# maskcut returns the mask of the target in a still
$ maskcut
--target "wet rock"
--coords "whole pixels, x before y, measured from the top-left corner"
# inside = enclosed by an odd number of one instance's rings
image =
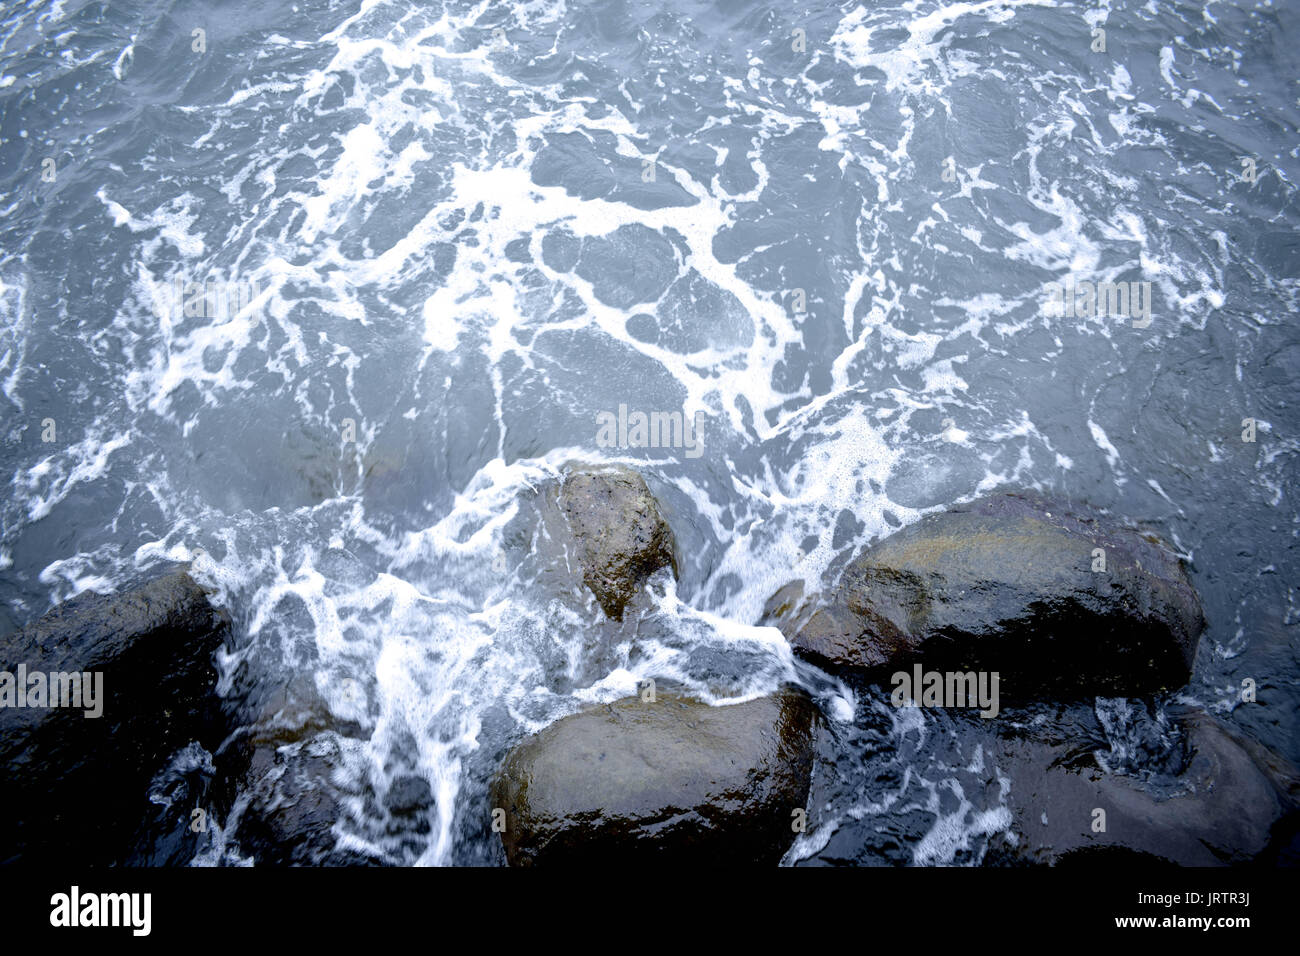
[[[234,836],[241,850],[261,866],[333,866],[374,864],[374,859],[340,846],[335,828],[343,812],[344,792],[334,778],[344,759],[343,749],[348,741],[330,730],[301,741],[276,747],[258,746],[254,752],[248,774],[248,802],[239,817]]]
[[[583,239],[581,256],[576,267],[577,274],[592,284],[593,293],[598,300],[615,308],[626,309],[641,303],[655,303],[662,297],[678,273],[677,255],[672,242],[659,231],[637,223],[619,227],[607,236]]]
[[[423,777],[407,775],[394,780],[387,793],[386,804],[390,813],[396,816],[411,815],[423,810],[432,804],[434,799],[430,785]]]
[[[886,483],[886,494],[890,501],[903,507],[920,509],[931,508],[973,493],[984,474],[985,466],[976,449],[945,442],[942,452],[919,451],[908,455],[897,463]]]
[[[1003,696],[1013,700],[1049,693],[1061,696],[1124,695],[1182,686],[1188,679],[1204,619],[1200,603],[1178,559],[1155,539],[1035,496],[1003,493],[929,516],[871,546],[851,562],[829,596],[806,600],[797,586],[784,587],[767,605],[767,622],[779,625],[800,654],[826,666],[858,669],[879,680],[917,663],[939,671],[999,671]],[[1103,554],[1106,570],[1092,570]]]
[[[229,743],[219,762],[221,770],[215,794],[219,811],[228,822],[238,853],[263,866],[362,865],[374,862],[366,855],[339,848],[336,829],[347,793],[337,780],[348,747],[356,742],[348,733],[359,733],[359,728],[334,718],[309,675],[303,675],[271,691],[262,701],[254,719]]]
[[[634,696],[563,718],[519,745],[507,758],[492,787],[492,806],[506,810],[502,842],[511,865],[568,865],[598,863],[701,864],[777,864],[794,839],[795,811],[805,808],[812,764],[815,709],[808,697],[791,690],[742,704],[716,707],[674,694],[660,693],[653,703]]]
[[[1064,748],[1021,737],[1000,740],[996,763],[1011,782],[1007,802],[1013,818],[1010,831],[992,839],[985,864],[1103,866],[1114,864],[1204,866],[1243,864],[1254,860],[1278,842],[1275,831],[1295,811],[1297,792],[1294,770],[1282,775],[1270,773],[1252,755],[1249,741],[1208,714],[1195,713],[1183,722],[1188,752],[1185,770],[1169,781],[1144,780],[1128,775],[1105,773],[1094,764],[1081,763]]]
[[[167,766],[172,755],[194,741],[213,751],[226,733],[220,702],[215,696],[214,653],[229,635],[229,618],[210,604],[208,594],[183,570],[176,570],[123,594],[105,595],[87,592],[53,609],[35,623],[0,640],[0,670],[15,675],[22,666],[29,678],[35,673],[102,674],[102,716],[87,717],[84,696],[81,707],[0,706],[0,803],[5,807],[6,825],[0,829],[0,862],[47,859],[89,865],[129,862],[135,842],[161,840],[161,835],[135,833],[135,824],[149,812],[146,796],[152,777]]]
[[[693,268],[674,281],[657,305],[656,335],[648,340],[681,355],[711,349],[747,348],[753,339],[753,323],[746,309],[732,293],[708,281]]]
[[[544,532],[538,546],[551,553],[546,559],[554,574],[563,578],[576,571],[608,617],[620,621],[625,607],[651,574],[666,566],[677,574],[674,537],[653,495],[640,475],[625,467],[576,465],[568,468],[559,483],[545,490],[541,503]]]

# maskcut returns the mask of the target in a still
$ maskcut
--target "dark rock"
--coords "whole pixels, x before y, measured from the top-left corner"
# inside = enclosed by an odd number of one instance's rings
[[[1063,505],[1029,495],[1004,493],[929,516],[871,546],[851,562],[829,596],[805,600],[798,585],[784,587],[768,604],[766,621],[779,625],[800,654],[824,666],[858,669],[880,680],[915,663],[940,671],[998,671],[1002,695],[1011,701],[1050,692],[1060,696],[1124,695],[1182,686],[1188,679],[1204,619],[1199,600],[1178,559],[1152,537],[1081,514]],[[1094,548],[1104,550],[1106,571],[1093,572]]]
[[[422,810],[432,804],[434,800],[431,787],[426,779],[411,775],[395,778],[388,790],[386,804],[390,812],[395,815],[407,815]]]
[[[511,865],[568,865],[597,863],[704,864],[777,864],[794,839],[794,812],[806,806],[813,755],[814,706],[805,695],[791,690],[742,704],[717,707],[663,692],[652,703],[634,696],[563,718],[518,746],[507,758],[492,788],[492,805],[507,812],[503,843]]]
[[[1269,845],[1254,861],[1259,865],[1294,869],[1300,866],[1300,808],[1291,811],[1274,825]]]
[[[648,577],[660,568],[669,567],[677,574],[674,537],[643,477],[627,468],[578,466],[568,470],[551,494],[565,526],[557,529],[552,519],[549,534],[562,545],[564,569],[575,563],[585,583],[609,618],[621,621],[624,608]]]
[[[241,852],[252,856],[258,866],[319,866],[364,865],[375,862],[364,855],[339,848],[335,828],[342,812],[343,793],[333,779],[341,762],[343,739],[329,730],[305,740],[279,747],[260,746],[255,749],[247,778],[248,800],[234,833]]]
[[[344,790],[335,780],[351,735],[360,729],[334,718],[311,677],[305,675],[273,689],[260,705],[260,712],[231,740],[220,760],[221,773],[216,787],[219,811],[225,814],[239,854],[251,858],[259,866],[344,865],[367,865],[375,862],[365,855],[339,848],[335,828],[343,812]]]
[[[0,831],[0,862],[45,859],[81,865],[115,864],[131,860],[133,842],[160,838],[135,832],[135,822],[148,815],[147,792],[152,776],[167,766],[170,756],[193,741],[215,750],[225,733],[220,702],[215,695],[214,654],[229,634],[229,618],[210,604],[207,593],[182,569],[123,594],[105,595],[87,592],[53,609],[35,623],[0,640],[0,669],[13,674],[24,664],[27,672],[102,673],[102,717],[86,717],[84,708],[0,706],[0,805],[5,806],[6,824]]]
[[[1251,755],[1252,743],[1207,714],[1197,712],[1184,720],[1189,754],[1186,769],[1171,781],[1156,783],[1081,765],[1060,748],[1022,737],[1000,739],[996,760],[999,770],[1011,780],[1007,802],[1012,814],[1011,839],[1001,833],[993,839],[984,863],[1088,866],[1113,864],[1204,866],[1245,864],[1254,860],[1276,843],[1277,825],[1296,809],[1295,771],[1280,776],[1269,772]],[[1094,831],[1097,809],[1105,810],[1105,832]]]

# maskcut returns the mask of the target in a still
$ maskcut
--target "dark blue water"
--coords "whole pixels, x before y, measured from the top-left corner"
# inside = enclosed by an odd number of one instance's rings
[[[846,826],[895,833],[892,862],[978,862],[987,838],[1010,825],[1000,796],[971,785],[963,730],[933,716],[897,712],[796,666],[777,632],[755,626],[765,598],[794,576],[820,585],[859,547],[930,510],[999,487],[1036,487],[1142,521],[1186,556],[1210,618],[1191,685],[1163,705],[1207,708],[1297,761],[1297,441],[1300,20],[1295,3],[918,2],[869,4],[459,2],[65,3],[0,6],[0,471],[9,483],[0,515],[0,614],[18,626],[80,590],[122,587],[164,561],[191,560],[236,619],[236,646],[220,662],[227,696],[304,677],[337,721],[358,725],[337,770],[355,792],[336,829],[353,846],[385,862],[467,863],[493,858],[478,817],[500,747],[587,702],[628,694],[640,676],[677,677],[711,698],[763,693],[785,678],[810,684],[830,722],[836,759],[822,762],[810,830],[787,859],[813,858]],[[587,624],[544,596],[511,528],[526,516],[520,495],[573,458],[633,461],[664,503],[685,557],[681,580],[624,642],[591,652]],[[595,421],[620,409],[701,415],[703,450],[602,448]],[[416,845],[391,839],[376,813],[397,766],[425,778],[435,799]],[[1135,283],[1149,290],[1149,317],[1052,310],[1051,283]],[[1111,743],[1142,730],[1113,702],[1098,701],[1100,735]],[[239,862],[243,851],[217,834],[199,862]],[[1245,677],[1258,682],[1262,707],[1239,703]]]

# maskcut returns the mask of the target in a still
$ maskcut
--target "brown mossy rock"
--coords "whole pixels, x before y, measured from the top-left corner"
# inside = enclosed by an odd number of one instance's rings
[[[806,807],[813,757],[814,704],[800,691],[787,690],[742,704],[715,707],[680,695],[659,693],[653,703],[634,696],[563,718],[520,744],[508,756],[492,787],[492,807],[505,809],[504,849],[511,865],[647,864],[776,864],[794,840],[796,812]]]
[[[557,505],[567,527],[566,552],[573,554],[585,585],[591,590],[607,617],[621,621],[625,606],[652,573],[667,566],[677,575],[674,536],[653,495],[640,475],[626,467],[577,465],[568,467],[554,490]]]
[[[768,602],[766,622],[778,625],[800,654],[824,666],[859,670],[879,680],[919,662],[928,669],[999,672],[1003,696],[1012,701],[1051,693],[1060,697],[1134,694],[1182,686],[1189,676],[1205,615],[1180,560],[1154,538],[1048,499],[1028,494],[999,494],[928,516],[867,548],[847,566],[830,594],[805,600],[798,585],[787,585]],[[1098,549],[1104,554],[1105,571],[1093,571]]]

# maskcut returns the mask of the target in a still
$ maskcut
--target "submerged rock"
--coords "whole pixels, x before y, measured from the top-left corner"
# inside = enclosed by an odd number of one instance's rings
[[[813,756],[814,704],[800,692],[788,690],[746,703],[715,707],[685,697],[660,693],[653,703],[634,696],[563,718],[518,746],[507,758],[492,788],[492,807],[506,810],[502,843],[511,865],[565,865],[599,863],[777,864],[794,839],[796,814],[806,806]]]
[[[674,537],[654,497],[640,474],[620,466],[575,466],[566,472],[556,486],[550,489],[544,503],[547,537],[562,550],[562,558],[556,562],[564,569],[576,569],[609,619],[621,620],[625,606],[652,573],[667,566],[677,575]]]
[[[1204,619],[1200,603],[1178,558],[1154,539],[1034,496],[1003,493],[929,516],[871,546],[849,564],[834,590],[825,600],[805,601],[798,586],[787,586],[768,603],[768,622],[778,624],[799,653],[825,666],[859,669],[879,679],[918,663],[935,670],[999,672],[1003,694],[1011,700],[1050,692],[1065,696],[1122,695],[1182,686],[1188,679]]]
[[[240,854],[262,866],[363,865],[375,862],[370,857],[339,848],[335,827],[344,813],[343,803],[348,794],[336,780],[344,765],[345,748],[358,745],[356,725],[335,719],[309,676],[303,675],[271,691],[252,719],[230,742],[220,758],[216,794],[219,812],[234,826],[227,826]]]
[[[1199,866],[1243,864],[1263,854],[1275,840],[1274,830],[1296,807],[1300,792],[1294,768],[1270,772],[1249,752],[1256,746],[1209,715],[1197,712],[1184,721],[1188,759],[1182,773],[1161,785],[1127,775],[1103,772],[1092,762],[1079,766],[1064,749],[1025,738],[1000,739],[995,759],[1001,772],[1011,779],[1007,805],[1013,817],[1009,831],[992,839],[985,864],[1094,865],[1129,864]]]
[[[256,746],[246,780],[248,802],[241,812],[234,834],[240,850],[261,866],[344,865],[365,865],[374,861],[364,855],[339,848],[335,827],[342,813],[343,793],[333,779],[342,761],[344,740],[332,732],[323,732],[311,738],[278,747]]]
[[[0,705],[0,802],[6,809],[6,825],[0,829],[0,861],[51,859],[83,865],[115,864],[131,860],[133,841],[149,841],[158,835],[135,834],[135,822],[146,816],[149,782],[176,751],[195,740],[211,751],[225,734],[220,702],[213,692],[217,678],[213,655],[229,634],[229,618],[210,604],[207,593],[182,569],[126,593],[109,595],[87,592],[56,607],[33,624],[0,640],[0,670],[16,676],[20,669],[30,675],[48,674],[92,674],[84,691],[102,687],[93,708],[83,692],[79,706],[17,706],[17,700]],[[180,823],[188,818],[189,808],[176,808]],[[72,698],[71,680],[59,682]]]

